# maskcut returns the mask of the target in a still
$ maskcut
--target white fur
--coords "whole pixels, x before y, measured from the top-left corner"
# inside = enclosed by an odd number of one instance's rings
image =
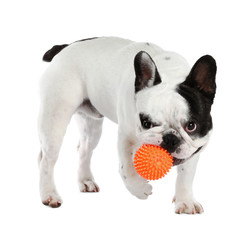
[[[138,43],[118,38],[101,38],[90,41],[77,42],[67,47],[57,55],[54,58],[41,80],[41,102],[38,127],[41,146],[41,152],[39,156],[40,176],[40,190],[42,202],[52,207],[58,207],[62,201],[56,190],[53,178],[53,169],[56,162],[67,126],[74,113],[80,130],[79,156],[80,160],[79,177],[79,187],[81,191],[99,191],[99,188],[95,182],[90,169],[90,160],[92,153],[98,142],[101,134],[102,119],[101,115],[105,116],[118,124],[118,146],[120,162],[120,174],[128,190],[138,198],[145,199],[152,193],[152,187],[148,182],[137,174],[133,166],[133,154],[142,143],[160,144],[162,140],[162,134],[167,131],[172,131],[184,137],[184,142],[180,153],[173,155],[179,158],[183,157],[190,158],[197,148],[207,141],[207,138],[199,143],[191,139],[184,131],[182,127],[182,121],[188,121],[188,108],[184,99],[175,92],[176,85],[184,80],[190,69],[185,59],[176,53],[164,51],[156,45],[143,43]],[[192,183],[197,162],[195,158],[178,167],[178,176],[176,188],[176,213],[190,213],[203,212],[199,204],[195,202],[192,193]],[[135,74],[133,64],[135,55],[141,50],[148,52],[155,62],[163,83],[153,87],[142,90],[135,95],[134,90],[134,84]],[[142,131],[138,114],[141,112],[149,113],[160,126],[147,131]],[[88,106],[82,104],[87,98],[98,112],[96,113]]]
[[[198,213],[202,213],[203,209],[200,203],[197,202],[194,198],[192,189],[192,185],[195,174],[196,168],[198,162],[199,156],[199,154],[197,154],[189,161],[188,161],[181,165],[179,165],[177,171],[178,171],[178,175],[176,185],[176,191],[175,196],[173,200],[175,203],[175,212],[180,214],[182,213],[193,214]]]

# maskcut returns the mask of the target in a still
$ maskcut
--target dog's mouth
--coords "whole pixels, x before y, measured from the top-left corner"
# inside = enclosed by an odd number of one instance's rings
[[[176,166],[184,163],[191,158],[203,148],[201,147],[199,147],[190,157],[183,159],[178,159],[180,158],[173,157],[173,166]]]

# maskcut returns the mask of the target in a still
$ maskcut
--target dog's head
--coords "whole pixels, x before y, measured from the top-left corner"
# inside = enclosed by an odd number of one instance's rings
[[[212,127],[212,119],[210,113],[215,95],[216,89],[215,77],[217,68],[215,60],[211,56],[207,55],[202,57],[195,63],[187,77],[182,83],[174,85],[166,83],[168,81],[161,81],[161,77],[153,60],[148,53],[142,51],[137,54],[134,61],[135,72],[136,76],[135,83],[136,105],[136,110],[137,135],[141,143],[147,143],[161,146],[167,150],[174,158],[174,165],[180,164],[189,159],[201,150],[203,146],[207,143]]]

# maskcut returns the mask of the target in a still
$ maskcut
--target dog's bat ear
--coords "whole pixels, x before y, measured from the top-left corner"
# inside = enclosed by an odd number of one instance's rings
[[[135,57],[134,61],[135,75],[136,73],[135,85],[135,93],[147,87],[151,87],[160,83],[161,83],[161,79],[157,70],[157,68],[154,62],[148,53],[144,51],[140,51]]]
[[[201,57],[194,65],[191,70],[184,83],[183,84],[188,86],[191,87],[195,88],[204,94],[204,95],[213,100],[215,95],[216,89],[216,83],[215,79],[217,70],[216,62],[214,58],[213,57],[209,55],[204,55],[206,56]]]

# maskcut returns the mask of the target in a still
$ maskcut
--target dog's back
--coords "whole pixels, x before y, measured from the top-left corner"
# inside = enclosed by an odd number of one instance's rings
[[[47,62],[51,62],[55,55],[56,55],[65,48],[71,44],[63,44],[61,45],[56,45],[54,46],[46,52],[43,56],[43,61]],[[97,39],[97,37],[92,37],[94,38],[81,39],[83,40],[75,41],[77,42],[81,42],[90,40]]]

